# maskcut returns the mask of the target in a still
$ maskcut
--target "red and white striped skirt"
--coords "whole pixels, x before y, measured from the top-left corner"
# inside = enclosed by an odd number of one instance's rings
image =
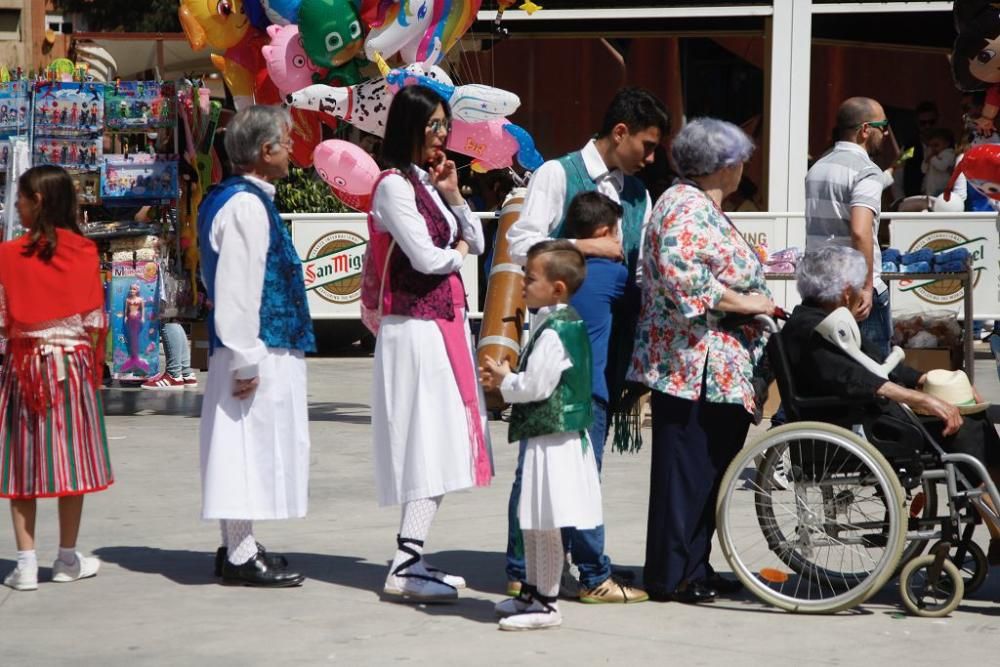
[[[83,494],[106,489],[113,481],[100,394],[91,383],[93,358],[90,347],[80,346],[74,349],[61,348],[62,364],[55,354],[33,353],[31,380],[44,383],[49,402],[43,410],[33,409],[22,393],[17,374],[7,364],[0,374],[0,497],[19,499],[54,497]],[[57,379],[61,373],[66,377],[62,380]]]

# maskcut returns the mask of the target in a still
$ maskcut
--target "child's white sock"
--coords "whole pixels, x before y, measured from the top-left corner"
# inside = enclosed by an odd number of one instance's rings
[[[38,565],[37,560],[36,550],[32,549],[31,550],[17,551],[17,568],[24,572],[32,570],[37,570]]]

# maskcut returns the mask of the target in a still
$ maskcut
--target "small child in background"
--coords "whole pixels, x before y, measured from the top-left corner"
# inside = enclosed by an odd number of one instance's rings
[[[954,148],[954,134],[946,128],[936,128],[929,131],[927,142],[927,149],[921,169],[924,174],[923,191],[925,195],[935,197],[941,194],[946,188],[955,165],[956,155]]]
[[[543,629],[562,625],[557,599],[564,560],[561,528],[590,529],[602,524],[601,495],[596,460],[587,430],[591,425],[591,350],[586,326],[568,302],[586,278],[586,265],[583,255],[568,240],[546,240],[530,248],[525,269],[524,295],[527,307],[538,309],[516,374],[505,360],[501,365],[488,357],[480,371],[484,389],[499,389],[505,400],[514,404],[511,412],[509,441],[526,440],[518,515],[524,540],[526,580],[517,597],[507,599],[495,605],[501,630]]]

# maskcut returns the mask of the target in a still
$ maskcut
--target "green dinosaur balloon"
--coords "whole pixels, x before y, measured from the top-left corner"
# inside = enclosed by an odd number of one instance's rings
[[[299,30],[306,53],[315,66],[331,69],[327,78],[340,78],[345,86],[360,82],[360,72],[354,58],[362,51],[364,40],[364,29],[353,0],[302,0],[299,10]]]

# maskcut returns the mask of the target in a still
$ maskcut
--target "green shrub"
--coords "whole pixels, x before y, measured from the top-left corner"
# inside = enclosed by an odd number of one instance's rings
[[[285,213],[336,213],[353,211],[333,195],[328,185],[320,179],[313,168],[302,169],[297,167],[290,167],[288,178],[277,183],[275,202],[280,212]]]

